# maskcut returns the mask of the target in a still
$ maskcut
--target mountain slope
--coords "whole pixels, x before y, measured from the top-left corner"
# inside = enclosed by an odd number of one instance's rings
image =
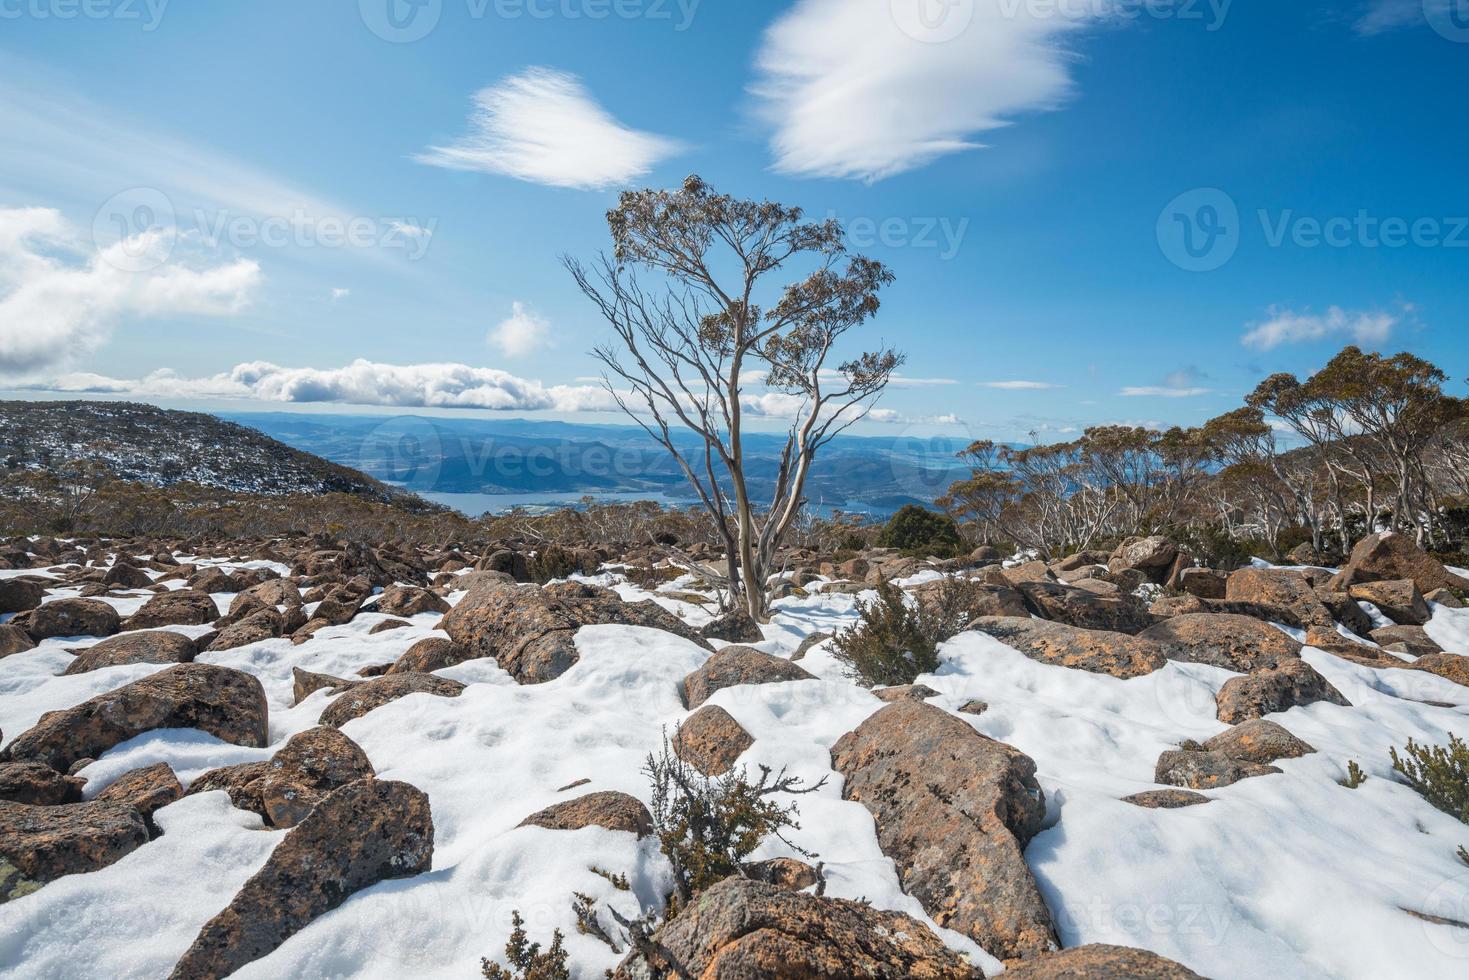
[[[420,500],[362,473],[286,445],[255,430],[205,414],[166,410],[143,404],[77,401],[55,402],[5,401],[0,402],[0,461],[7,470],[51,470],[75,461],[102,463],[118,478],[162,487],[185,482],[231,491],[272,495],[343,493],[389,503],[423,506]]]

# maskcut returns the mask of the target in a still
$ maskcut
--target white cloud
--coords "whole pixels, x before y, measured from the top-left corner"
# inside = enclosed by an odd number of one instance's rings
[[[928,164],[938,157],[979,147],[972,136],[1006,126],[1023,113],[1056,108],[1072,90],[1065,36],[1102,16],[1112,0],[1078,0],[1068,3],[1029,3],[1017,0],[799,0],[769,28],[757,58],[758,77],[751,87],[762,117],[773,126],[772,147],[779,173],[875,181]]]
[[[351,290],[347,288],[342,288],[333,288],[330,293],[332,302],[335,303],[350,296]]]
[[[55,367],[99,347],[119,322],[130,317],[187,316],[228,316],[242,312],[262,278],[260,266],[251,260],[239,260],[215,266],[191,267],[169,257],[178,242],[174,232],[151,229],[100,250],[84,243],[57,211],[45,208],[0,210],[0,373],[17,375]]]
[[[1055,390],[1065,387],[1061,385],[1043,382],[1024,380],[1007,380],[1003,381],[980,382],[979,386],[995,389],[1017,391],[1042,390]]]
[[[517,358],[526,356],[538,350],[552,346],[549,322],[518,301],[512,304],[512,315],[500,323],[489,332],[488,342],[497,348],[506,358]]]
[[[1410,26],[1425,24],[1426,4],[1434,4],[1446,11],[1455,0],[1372,0],[1367,5],[1353,25],[1356,32],[1364,36],[1373,36]]]
[[[1123,388],[1119,394],[1123,397],[1148,397],[1181,398],[1197,397],[1211,393],[1213,389],[1198,387],[1189,387],[1185,388],[1166,386],[1138,386]]]
[[[1330,307],[1324,314],[1298,313],[1273,307],[1268,310],[1268,320],[1252,325],[1242,339],[1243,345],[1260,350],[1270,350],[1285,344],[1309,342],[1332,337],[1348,337],[1358,344],[1375,346],[1387,343],[1395,331],[1413,311],[1412,305],[1400,304],[1398,313],[1378,311],[1349,311],[1337,306]]]
[[[478,92],[469,122],[470,132],[448,146],[433,146],[414,158],[420,163],[456,170],[484,172],[552,186],[588,190],[625,184],[648,172],[655,164],[683,149],[677,141],[626,127],[602,108],[576,76],[549,68],[533,67]]]

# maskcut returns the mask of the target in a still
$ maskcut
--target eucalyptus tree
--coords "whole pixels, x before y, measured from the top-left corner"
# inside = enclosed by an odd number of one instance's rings
[[[724,540],[729,596],[758,621],[766,617],[769,581],[775,556],[802,509],[805,485],[818,452],[836,436],[867,415],[905,358],[891,348],[867,351],[839,360],[837,350],[848,333],[879,312],[879,291],[894,278],[878,261],[848,253],[839,221],[806,222],[802,209],[719,194],[695,175],[676,190],[629,190],[607,216],[614,249],[589,267],[568,257],[566,267],[612,328],[616,339],[593,351],[604,366],[603,384],[619,407],[671,454]],[[752,416],[780,415],[790,422],[769,500],[755,500],[747,474],[747,420]],[[799,277],[772,288],[771,279],[781,274]],[[746,387],[764,383],[764,396],[747,394]],[[679,429],[693,434],[693,441],[676,439]]]

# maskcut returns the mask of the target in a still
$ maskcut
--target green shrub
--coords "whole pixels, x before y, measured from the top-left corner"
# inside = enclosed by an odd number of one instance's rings
[[[543,585],[554,580],[569,578],[572,574],[591,574],[596,572],[599,564],[595,554],[583,551],[577,552],[555,545],[551,545],[537,552],[529,561],[529,573],[532,581]]]
[[[833,654],[859,682],[869,687],[912,684],[919,675],[936,670],[939,665],[937,646],[965,629],[972,620],[972,612],[982,586],[969,579],[945,579],[918,602],[910,604],[902,590],[886,581],[878,585],[876,601],[858,604],[859,622],[834,638],[831,647]]]
[[[551,947],[542,954],[540,944],[529,943],[519,911],[512,912],[513,930],[504,950],[509,970],[487,959],[482,959],[482,976],[488,980],[570,980],[567,953],[563,946],[564,936],[559,930],[554,931]]]
[[[1469,823],[1469,747],[1464,740],[1450,732],[1448,746],[1420,746],[1410,739],[1401,757],[1396,748],[1390,749],[1394,770],[1403,776],[1406,783],[1433,806],[1465,823]]]
[[[1349,789],[1355,789],[1361,786],[1368,778],[1362,770],[1357,762],[1353,760],[1349,760],[1347,768],[1347,775],[1344,779],[1338,780],[1339,784]]]
[[[788,777],[784,769],[773,777],[769,768],[761,765],[759,781],[750,782],[743,767],[716,778],[705,776],[673,753],[665,736],[660,756],[649,755],[644,769],[652,785],[651,813],[662,853],[668,858],[674,871],[675,889],[666,916],[670,920],[700,892],[732,875],[740,874],[745,860],[772,834],[800,853],[806,853],[783,837],[786,830],[799,829],[795,804],[782,806],[771,799],[774,794],[806,794],[824,786],[826,779],[806,788],[798,777]]]
[[[913,505],[905,505],[889,521],[876,540],[879,547],[896,549],[925,556],[949,557],[962,550],[962,540],[953,518]]]

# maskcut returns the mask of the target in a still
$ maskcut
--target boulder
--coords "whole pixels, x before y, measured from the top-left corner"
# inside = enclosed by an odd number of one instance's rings
[[[409,617],[425,613],[447,613],[451,607],[444,599],[429,590],[412,586],[391,586],[382,593],[375,610],[386,615]]]
[[[904,914],[876,909],[865,903],[817,897],[763,882],[731,877],[705,890],[672,921],[653,934],[651,946],[654,963],[635,950],[616,969],[613,980],[677,977],[737,980],[744,978],[866,978],[870,980],[972,980],[976,971],[923,924]]]
[[[1400,625],[1423,626],[1432,616],[1424,597],[1411,579],[1378,581],[1351,585],[1348,593],[1352,599],[1371,603],[1390,619]]]
[[[607,791],[593,793],[552,805],[525,818],[518,827],[534,826],[552,830],[576,830],[591,826],[598,826],[609,830],[633,833],[640,839],[653,834],[653,820],[646,806],[636,798],[624,793]]]
[[[1392,626],[1372,630],[1369,636],[1372,640],[1384,648],[1416,657],[1420,657],[1443,652],[1439,644],[1434,640],[1420,626]]]
[[[435,832],[427,795],[409,784],[368,778],[355,781],[327,796],[276,848],[263,868],[246,883],[226,908],[207,923],[171,973],[174,980],[224,977],[272,952],[293,935],[358,892],[386,880],[412,877],[430,870]]]
[[[152,819],[156,811],[184,797],[184,790],[173,770],[167,763],[159,763],[152,766],[131,771],[116,780],[95,797],[96,801],[109,802],[132,806],[142,815],[152,837],[158,837],[160,833]]]
[[[1465,603],[1462,599],[1447,588],[1441,588],[1432,591],[1425,596],[1426,601],[1455,609],[1465,608]]]
[[[972,628],[991,636],[1033,660],[1052,665],[1088,671],[1126,679],[1146,675],[1162,668],[1167,662],[1162,647],[1154,641],[1122,633],[1080,629],[1058,623],[1018,618],[983,618],[972,624]]]
[[[149,841],[149,833],[143,818],[131,805],[95,801],[51,806],[36,806],[0,801],[0,904],[23,897],[49,882],[68,875],[91,872],[109,866]]]
[[[41,605],[45,595],[45,588],[38,582],[20,578],[0,579],[0,615],[25,612]]]
[[[922,684],[908,684],[876,689],[870,691],[878,700],[888,703],[900,700],[909,700],[922,701],[939,696],[941,692]]]
[[[1204,980],[1204,978],[1178,963],[1146,950],[1099,944],[1093,944],[1074,948],[1008,968],[1005,973],[1006,980]]]
[[[834,638],[832,633],[816,632],[805,637],[790,658],[791,663],[803,660],[808,653],[815,647]]]
[[[1190,790],[1174,789],[1145,791],[1125,797],[1121,801],[1148,809],[1179,809],[1212,802],[1211,798]]]
[[[1003,576],[1010,583],[1017,586],[1026,583],[1056,583],[1055,577],[1046,563],[1036,560],[1003,569]]]
[[[789,891],[801,891],[820,883],[822,876],[817,870],[804,862],[791,858],[782,857],[752,863],[745,866],[743,870],[746,876],[753,881],[763,882]]]
[[[1326,588],[1317,587],[1316,591],[1318,597],[1328,610],[1333,618],[1356,635],[1366,637],[1375,626],[1374,621],[1365,610],[1350,594],[1343,592],[1333,592]],[[1316,626],[1308,628],[1318,629],[1323,627]]]
[[[1161,754],[1156,765],[1154,779],[1157,783],[1196,790],[1221,788],[1247,778],[1282,772],[1277,768],[1234,759],[1222,752],[1210,751],[1196,751],[1184,749],[1166,751]]]
[[[1263,719],[1254,719],[1234,726],[1204,742],[1203,747],[1206,751],[1217,752],[1237,761],[1266,765],[1284,759],[1298,758],[1316,751],[1312,746],[1297,737],[1279,724]]]
[[[1026,582],[1017,585],[1032,613],[1044,619],[1084,629],[1136,634],[1152,626],[1155,622],[1143,601],[1129,594],[1110,596],[1099,595],[1086,589],[1045,582]]]
[[[0,801],[37,806],[51,806],[81,802],[85,780],[63,774],[43,763],[31,762],[0,763]]]
[[[363,683],[361,680],[346,679],[325,674],[306,671],[298,667],[293,667],[293,705],[299,704],[318,690],[327,690],[334,695]]]
[[[258,600],[265,606],[302,605],[302,596],[296,584],[288,579],[280,578],[268,580],[252,586],[239,595]]]
[[[1399,663],[1397,666],[1431,673],[1469,688],[1469,657],[1447,653],[1432,653],[1421,656],[1410,665]]]
[[[1224,599],[1226,595],[1228,575],[1211,568],[1188,568],[1180,571],[1178,578],[1178,587],[1180,591],[1204,599]]]
[[[480,658],[493,658],[521,684],[541,683],[555,679],[576,663],[579,657],[574,644],[575,631],[586,625],[615,624],[651,627],[673,633],[706,648],[710,645],[684,622],[652,601],[625,604],[614,591],[571,581],[545,587],[488,582],[474,588],[439,623],[454,641]]]
[[[110,588],[126,590],[134,590],[145,589],[153,584],[153,579],[143,570],[124,562],[118,562],[108,569],[103,578],[103,583]]]
[[[285,620],[282,614],[273,608],[265,607],[251,613],[243,619],[220,630],[206,648],[209,653],[229,650],[281,636],[285,628]]]
[[[193,626],[210,624],[219,618],[219,608],[211,596],[201,591],[182,590],[158,594],[146,601],[140,609],[129,618],[127,625],[130,630],[143,630],[175,625]]]
[[[188,589],[198,592],[210,594],[223,593],[236,593],[242,591],[242,584],[222,569],[217,567],[210,567],[198,571],[187,580]]]
[[[971,582],[963,593],[969,601],[964,610],[970,621],[987,616],[1003,616],[1028,617],[1031,613],[1021,592],[1010,586]],[[910,593],[920,606],[936,608],[945,593],[944,582],[927,582],[914,587]]]
[[[119,633],[121,621],[114,607],[97,599],[77,598],[64,598],[49,602],[16,616],[12,622],[26,632],[35,641],[58,637],[87,636],[106,637]]]
[[[886,705],[832,747],[832,767],[844,777],[843,798],[862,803],[874,817],[880,847],[895,863],[904,891],[918,899],[937,924],[968,936],[993,955],[1002,959],[1030,958],[1059,948],[1054,924],[1024,857],[1024,849],[1041,828],[1046,809],[1032,760],[1014,748],[981,735],[967,723],[937,707],[911,700]]]
[[[411,694],[423,693],[439,697],[458,697],[467,686],[459,682],[429,674],[393,674],[364,681],[351,687],[335,699],[321,714],[319,724],[337,728],[386,704]]]
[[[730,771],[740,755],[754,743],[753,737],[724,709],[714,705],[703,705],[681,724],[672,740],[672,747],[677,756],[708,776],[720,776]]]
[[[444,637],[428,637],[414,643],[390,668],[389,673],[429,673],[479,658],[479,654]]]
[[[1168,659],[1181,662],[1208,664],[1237,672],[1246,672],[1271,664],[1280,659],[1300,656],[1302,644],[1275,627],[1255,619],[1237,615],[1204,613],[1176,616],[1142,632],[1139,637],[1157,642]]]
[[[270,761],[262,778],[249,788],[259,794],[260,810],[268,824],[281,829],[296,826],[331,792],[356,780],[374,776],[374,769],[365,753],[356,743],[336,729],[322,726],[294,735]]]
[[[27,651],[35,648],[35,643],[25,631],[14,625],[8,623],[0,625],[0,658],[6,657]]]
[[[1272,607],[1282,610],[1288,618],[1286,624],[1299,628],[1309,628],[1313,626],[1331,627],[1335,624],[1332,616],[1316,594],[1309,581],[1300,572],[1269,568],[1247,567],[1233,572],[1226,582],[1226,599],[1231,602],[1244,602],[1260,607]]]
[[[412,624],[404,620],[396,619],[386,619],[373,626],[369,631],[369,635],[376,635],[382,633],[404,628],[411,627]]]
[[[1302,659],[1286,659],[1271,668],[1259,669],[1246,676],[1233,678],[1224,684],[1216,698],[1218,719],[1228,724],[1236,724],[1287,710],[1292,707],[1322,702],[1345,706],[1351,705],[1325,678]]]
[[[1412,580],[1422,594],[1442,588],[1461,593],[1469,589],[1469,581],[1451,572],[1440,562],[1427,554],[1410,538],[1398,533],[1386,532],[1368,536],[1356,545],[1347,563],[1332,581],[1333,588],[1343,592],[1353,585],[1386,580]]]
[[[686,706],[691,709],[697,708],[716,692],[725,688],[750,684],[762,684],[815,679],[813,675],[790,661],[743,646],[728,646],[717,652],[700,667],[685,677],[681,683],[682,693]]]
[[[268,705],[260,682],[248,673],[220,666],[196,663],[180,664],[98,696],[72,708],[45,714],[33,728],[19,736],[0,755],[0,760],[39,761],[63,772],[80,759],[95,759],[118,744],[154,729],[196,728],[232,744],[255,748],[265,747],[268,740]]]
[[[699,632],[706,639],[715,639],[733,643],[757,643],[763,640],[764,636],[759,624],[755,622],[745,610],[736,608],[716,618],[704,626]]]
[[[1114,551],[1109,562],[1109,569],[1114,572],[1130,569],[1142,571],[1150,581],[1160,585],[1166,580],[1171,569],[1179,556],[1178,547],[1166,537],[1152,536],[1150,537],[1129,539]]]
[[[143,663],[156,664],[175,664],[192,662],[196,654],[195,641],[181,634],[167,631],[126,632],[79,650],[75,658],[64,671],[64,675],[76,675],[110,667]]]

